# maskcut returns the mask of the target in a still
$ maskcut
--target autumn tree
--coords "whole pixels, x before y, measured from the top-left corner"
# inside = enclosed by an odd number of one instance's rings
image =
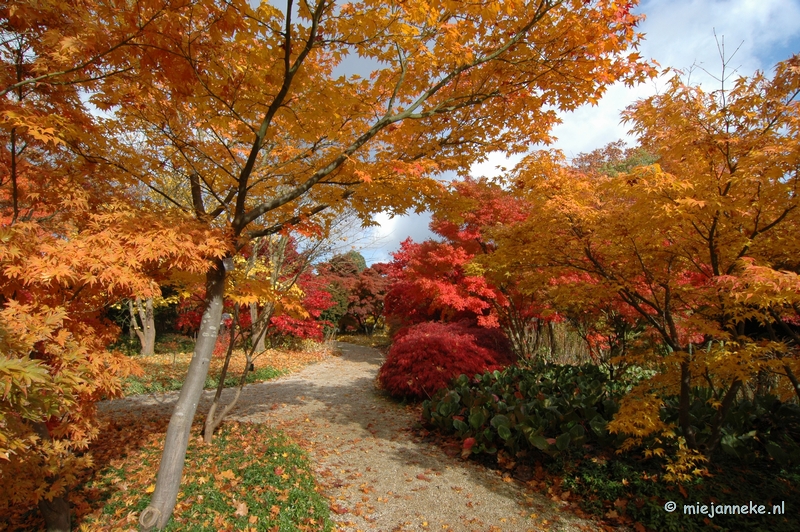
[[[690,451],[713,450],[719,445],[726,416],[743,390],[764,374],[780,377],[774,392],[784,397],[796,389],[798,365],[793,297],[788,291],[798,267],[795,235],[798,230],[798,95],[800,91],[800,64],[795,56],[777,66],[771,79],[760,72],[712,92],[685,85],[677,75],[664,93],[634,104],[626,114],[645,151],[655,155],[659,163],[611,175],[587,175],[541,154],[526,160],[514,176],[518,192],[532,203],[531,217],[522,223],[494,232],[499,251],[494,257],[498,271],[513,271],[544,280],[561,279],[561,296],[574,301],[607,301],[646,324],[646,337],[629,361],[646,366],[657,360],[658,375],[643,382],[624,399],[621,410],[609,428],[631,435],[628,445],[634,445],[655,434],[669,435],[674,429]],[[715,413],[706,426],[697,426],[689,408],[702,390],[709,391]],[[659,415],[667,397],[677,397],[677,428],[669,425]]]
[[[158,309],[164,309],[179,302],[179,297],[173,294],[169,297],[159,296],[145,296],[137,295],[122,302],[117,306],[125,306],[128,313],[128,324],[131,337],[136,336],[140,345],[140,355],[149,356],[154,354],[155,342],[158,332],[156,326],[156,317]],[[154,286],[154,281],[151,281],[151,294],[161,293],[161,287]],[[174,286],[167,289],[174,291]]]
[[[438,200],[430,227],[439,239],[416,244],[409,240],[402,243],[389,268],[391,283],[387,297],[386,313],[389,320],[400,326],[434,320],[449,321],[471,320],[484,327],[500,327],[508,337],[517,355],[521,357],[535,356],[545,344],[544,339],[549,335],[549,344],[553,344],[552,322],[560,318],[530,291],[523,292],[518,289],[518,278],[507,274],[491,276],[491,270],[484,270],[477,259],[494,253],[498,247],[487,234],[494,226],[519,223],[527,217],[529,206],[495,183],[485,180],[467,180],[451,183],[450,193]]]
[[[3,514],[9,504],[38,504],[49,530],[69,530],[70,520],[66,492],[91,459],[85,448],[100,433],[95,417],[95,402],[120,394],[120,378],[137,369],[125,356],[105,350],[119,330],[104,318],[106,306],[132,295],[156,296],[150,281],[165,278],[169,270],[197,271],[225,247],[207,227],[182,214],[169,212],[135,212],[116,185],[125,177],[100,168],[80,155],[81,148],[102,143],[103,136],[81,98],[108,77],[130,68],[110,59],[121,59],[154,22],[170,10],[166,7],[123,27],[107,22],[120,14],[115,5],[72,5],[60,2],[10,2],[0,7],[0,201],[0,381],[0,461]]]
[[[388,284],[386,265],[378,263],[367,268],[365,259],[359,252],[351,250],[350,252],[333,256],[330,260],[316,265],[317,274],[332,297],[333,305],[323,313],[323,318],[331,322],[334,327],[345,329],[349,327],[360,329],[371,334],[382,319],[385,296]]]
[[[375,332],[380,324],[382,327],[386,295],[389,287],[388,270],[388,265],[383,263],[378,263],[366,268],[359,273],[355,287],[349,298],[348,314],[354,317],[361,329],[371,335]]]
[[[329,1],[287,3],[282,11],[265,2],[254,8],[244,1],[189,0],[178,3],[112,3],[69,6],[70,20],[64,17],[65,7],[55,3],[13,3],[2,12],[14,37],[24,38],[33,51],[18,55],[36,68],[21,71],[8,68],[3,95],[34,87],[60,89],[64,83],[81,83],[95,107],[109,114],[102,133],[76,127],[70,113],[79,106],[79,95],[72,91],[69,108],[30,106],[26,123],[3,109],[8,131],[25,127],[31,135],[64,128],[68,120],[77,136],[68,140],[71,151],[115,178],[117,196],[127,187],[146,186],[213,232],[223,232],[229,259],[256,238],[351,205],[366,218],[378,209],[401,213],[441,187],[430,176],[437,172],[465,168],[491,151],[519,152],[532,142],[546,140],[556,112],[598,99],[607,85],[623,77],[630,83],[645,71],[629,48],[638,41],[631,1],[544,0],[469,4],[445,1],[414,3],[361,2],[338,6]],[[191,424],[216,339],[224,297],[227,259],[215,258],[206,271],[206,304],[195,353],[169,427],[155,491],[141,518],[142,528],[163,527],[170,517],[178,491]],[[357,55],[376,67],[369,79],[341,72],[340,65],[347,54]],[[66,172],[70,165],[52,158],[46,161]],[[11,216],[18,218],[23,211],[12,201]],[[23,149],[11,138],[12,151]]]

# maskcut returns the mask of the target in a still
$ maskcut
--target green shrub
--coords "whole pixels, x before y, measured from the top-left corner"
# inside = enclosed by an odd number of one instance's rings
[[[614,516],[612,520],[619,524],[637,522],[651,530],[664,531],[685,531],[720,530],[739,531],[752,530],[776,532],[800,530],[800,522],[795,501],[800,500],[798,472],[783,469],[773,462],[764,462],[755,467],[749,467],[732,458],[723,456],[710,467],[708,474],[679,485],[664,482],[661,478],[663,471],[660,461],[655,459],[642,461],[638,457],[610,454],[605,458],[596,456],[583,458],[561,456],[552,461],[549,468],[563,478],[561,489],[572,492],[583,510],[597,515]],[[684,513],[684,505],[710,504],[735,505],[748,504],[752,501],[756,505],[764,504],[769,509],[783,502],[786,514],[782,515],[715,515],[713,519],[702,515]],[[676,503],[676,511],[666,512],[663,506],[669,501]]]
[[[469,378],[463,375],[423,404],[423,418],[443,433],[454,434],[463,441],[463,456],[480,453],[496,453],[501,450],[513,456],[542,462],[556,477],[561,490],[573,493],[584,510],[603,516],[618,524],[640,523],[653,530],[800,530],[800,521],[794,504],[798,499],[800,422],[800,407],[768,396],[737,400],[724,421],[721,447],[704,473],[681,485],[663,481],[665,459],[657,456],[647,459],[632,451],[623,455],[614,452],[625,436],[610,434],[604,429],[617,410],[618,399],[651,373],[634,367],[612,382],[598,366],[561,366],[538,363],[525,367],[511,367]],[[711,518],[683,513],[684,505],[708,504],[739,505],[751,502],[769,507],[784,503],[786,515],[722,515]],[[709,426],[716,413],[710,391],[698,387],[690,412],[701,443],[710,436]],[[661,415],[665,422],[676,425],[677,397],[667,397]],[[668,500],[677,503],[677,511],[667,512],[663,507]]]
[[[552,456],[588,444],[616,447],[625,436],[607,434],[606,426],[618,409],[617,398],[629,392],[636,382],[649,377],[650,373],[637,368],[629,368],[620,378],[610,381],[602,369],[593,365],[574,366],[535,363],[525,367],[510,367],[505,370],[482,374],[470,379],[463,375],[457,378],[449,388],[441,390],[430,400],[423,403],[423,418],[445,433],[455,433],[472,453],[494,453],[501,447],[515,454],[521,450],[533,448]],[[800,464],[800,405],[785,403],[772,396],[758,396],[754,399],[740,399],[733,404],[722,425],[721,451],[744,462],[754,462],[764,459],[771,459],[784,466]],[[717,413],[710,390],[696,387],[690,411],[698,443],[702,445],[710,438],[712,422]],[[663,421],[677,427],[678,397],[666,397],[661,415]]]
[[[783,402],[771,395],[762,395],[752,399],[746,398],[740,399],[733,404],[726,417],[721,430],[722,436],[720,443],[721,451],[743,462],[753,463],[766,458],[771,458],[781,465],[786,466],[800,464],[800,406],[794,403]],[[710,428],[718,410],[712,405],[713,396],[709,388],[694,388],[693,393],[694,400],[690,407],[690,415],[696,430],[696,439],[699,445],[704,445],[711,436]],[[678,406],[678,397],[669,397],[665,401],[662,419],[677,426]]]
[[[524,368],[513,366],[501,371],[486,373],[470,379],[464,375],[457,378],[449,389],[441,390],[430,400],[423,403],[423,417],[428,422],[446,433],[454,433],[463,440],[465,449],[474,454],[482,452],[494,453],[501,447],[515,455],[522,450],[532,448],[553,456],[570,449],[576,449],[591,443],[606,445],[615,443],[620,437],[606,433],[606,425],[617,410],[617,405],[607,386],[607,377],[600,368],[592,365],[566,366],[538,363]]]

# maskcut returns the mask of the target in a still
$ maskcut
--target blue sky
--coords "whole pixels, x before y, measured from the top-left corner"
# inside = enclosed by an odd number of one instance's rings
[[[727,57],[737,50],[728,67],[747,77],[757,70],[769,72],[776,63],[800,52],[800,0],[643,0],[636,11],[647,15],[639,30],[646,35],[639,51],[643,57],[655,59],[662,67],[672,67],[691,74],[691,81],[709,88],[718,86],[710,74],[720,75],[721,61],[715,37],[724,42]],[[620,112],[630,103],[658,92],[668,77],[663,77],[634,88],[618,85],[612,86],[598,105],[585,107],[561,117],[562,123],[553,130],[558,140],[553,147],[561,149],[568,158],[601,147],[609,142],[626,137],[626,130],[619,122]],[[369,263],[390,260],[390,252],[398,248],[400,242],[408,237],[420,241],[431,236],[428,230],[429,216],[424,214],[390,218],[378,214],[379,228],[372,229],[366,246],[361,251]],[[521,157],[509,160],[498,154],[482,164],[473,166],[470,173],[475,176],[493,176],[498,174],[497,166],[512,167]]]

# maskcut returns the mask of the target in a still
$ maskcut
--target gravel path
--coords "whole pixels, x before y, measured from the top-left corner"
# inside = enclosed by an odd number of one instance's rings
[[[266,423],[286,431],[309,451],[316,474],[332,504],[333,515],[342,531],[382,531],[435,530],[461,531],[596,530],[596,525],[575,516],[543,494],[532,492],[519,483],[472,462],[449,456],[440,448],[415,438],[409,429],[416,420],[411,412],[375,389],[375,378],[383,358],[377,350],[350,344],[338,343],[342,355],[310,366],[292,375],[265,383],[246,386],[231,417],[240,421]],[[169,394],[161,397],[145,396],[106,403],[104,410],[131,411],[129,401],[135,400],[139,409],[155,409],[167,414],[177,395]],[[199,409],[206,412],[211,394],[207,393]]]

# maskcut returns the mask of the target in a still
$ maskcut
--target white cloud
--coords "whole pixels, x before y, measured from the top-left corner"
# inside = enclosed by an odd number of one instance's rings
[[[650,0],[642,3],[637,10],[647,16],[639,30],[646,35],[639,51],[644,58],[652,58],[663,68],[672,67],[690,75],[689,80],[711,89],[717,88],[722,66],[722,61],[715,37],[725,49],[725,54],[729,59],[728,74],[735,70],[737,75],[750,76],[757,70],[768,71],[777,62],[800,50],[800,0]],[[587,152],[621,138],[631,143],[635,140],[627,136],[627,127],[620,123],[621,112],[631,103],[656,93],[664,85],[667,77],[662,77],[633,88],[618,84],[611,86],[597,106],[587,106],[561,116],[563,123],[554,128],[553,133],[558,140],[553,147],[563,150],[569,159],[582,152]]]
[[[749,75],[758,69],[770,69],[773,63],[786,58],[790,52],[797,52],[797,40],[800,35],[800,2],[793,0],[688,0],[673,2],[658,0],[644,1],[639,10],[648,16],[640,29],[647,35],[641,49],[645,57],[654,57],[663,66],[671,66],[685,71],[696,63],[715,75],[720,72],[721,62],[714,33],[725,42],[726,54],[730,55],[739,47],[731,63],[732,68],[739,67],[740,74]],[[711,82],[711,78],[698,72],[699,82]]]
[[[502,169],[511,170],[524,156],[524,154],[517,154],[507,157],[503,152],[491,152],[488,156],[486,161],[473,164],[470,168],[470,175],[475,178],[484,177],[491,178],[498,177],[506,172]]]
[[[410,237],[418,243],[436,236],[428,229],[431,219],[431,213],[413,214],[391,217],[385,213],[379,213],[374,219],[381,225],[368,229],[367,239],[369,243],[361,248],[361,252],[369,265],[378,262],[388,262],[392,260],[390,253],[398,250],[402,241]]]

